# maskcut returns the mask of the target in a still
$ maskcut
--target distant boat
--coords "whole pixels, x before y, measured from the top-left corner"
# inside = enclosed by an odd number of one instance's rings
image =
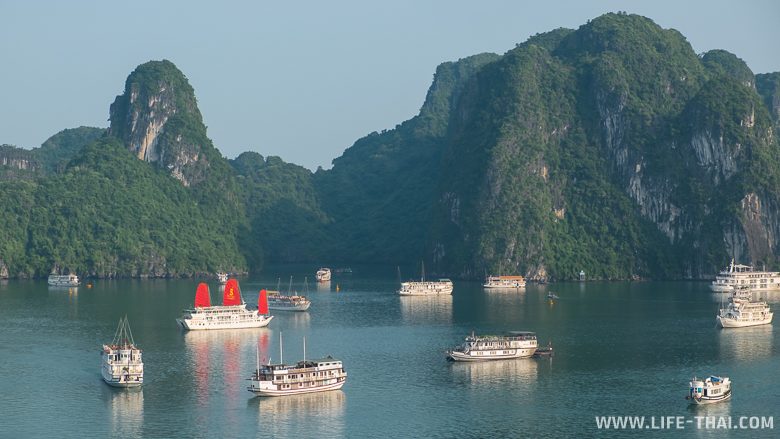
[[[341,361],[328,356],[324,358],[312,360],[306,360],[305,337],[303,347],[303,360],[291,365],[283,363],[282,336],[280,332],[280,362],[276,364],[260,364],[258,351],[256,369],[250,378],[251,383],[247,390],[254,393],[258,396],[271,397],[337,390],[345,384],[347,374]]]
[[[505,276],[501,275],[497,276],[491,276],[486,276],[486,280],[482,287],[489,289],[495,288],[500,289],[512,288],[519,289],[526,287],[526,281],[523,276]]]
[[[246,304],[242,299],[237,279],[229,279],[224,287],[223,306],[212,305],[208,285],[202,282],[197,286],[194,308],[184,310],[182,316],[176,321],[183,329],[190,330],[235,329],[266,327],[274,317],[268,314],[268,303],[265,294],[260,294],[258,300],[258,309],[254,310],[247,309]]]
[[[559,299],[559,296],[552,292],[550,292],[547,294],[547,298],[551,300],[554,300]]]
[[[464,343],[457,347],[452,349],[447,352],[447,359],[454,361],[481,361],[532,357],[537,350],[537,338],[535,333],[522,331],[513,331],[502,335],[480,335],[478,336],[473,333],[465,338]]]
[[[278,291],[267,291],[268,308],[273,310],[290,311],[305,311],[310,307],[311,303],[305,296],[295,295],[283,295]],[[262,290],[261,294],[266,293],[266,290]]]
[[[111,344],[104,344],[101,355],[102,363],[102,377],[105,382],[111,386],[124,388],[135,387],[140,387],[143,383],[143,376],[144,374],[141,349],[136,346],[134,342],[127,317],[120,319],[118,326]]]
[[[780,289],[780,272],[756,271],[753,266],[736,264],[732,258],[730,265],[720,272],[710,286],[710,289],[715,292],[731,292],[735,286],[739,286],[748,287],[753,290],[762,291],[776,290]]]
[[[80,283],[78,276],[74,274],[64,275],[55,275],[53,274],[48,276],[48,285],[53,286],[60,286],[67,287],[78,286]]]
[[[451,280],[442,278],[436,281],[425,281],[424,262],[421,265],[421,281],[414,281],[402,282],[398,294],[402,296],[419,296],[442,295],[451,295],[453,291],[453,284]]]
[[[685,397],[693,404],[706,404],[719,402],[727,400],[732,396],[731,383],[728,377],[711,376],[703,380],[695,377],[689,382],[689,394]]]
[[[317,282],[329,282],[331,279],[331,270],[328,268],[320,268],[316,273],[316,278]]]

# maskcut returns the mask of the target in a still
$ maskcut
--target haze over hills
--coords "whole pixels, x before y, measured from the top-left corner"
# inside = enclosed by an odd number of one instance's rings
[[[592,278],[695,278],[712,274],[730,259],[777,268],[780,233],[780,157],[777,133],[780,126],[780,73],[756,75],[736,56],[720,49],[697,56],[683,36],[636,15],[605,14],[576,29],[558,29],[533,37],[503,55],[481,54],[440,65],[419,114],[390,130],[360,138],[327,170],[311,171],[280,159],[249,152],[227,161],[208,139],[194,93],[185,76],[170,61],[153,61],[139,66],[127,79],[124,93],[112,103],[110,129],[83,128],[61,132],[37,150],[27,151],[5,145],[0,148],[0,222],[0,272],[13,276],[43,276],[54,270],[97,276],[183,276],[219,271],[261,270],[265,262],[364,263],[405,264],[425,260],[428,270],[456,277],[477,278],[488,272],[519,273],[534,277],[571,279],[582,269]]]

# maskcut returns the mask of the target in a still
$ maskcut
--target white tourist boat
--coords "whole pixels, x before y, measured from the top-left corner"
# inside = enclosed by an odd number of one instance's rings
[[[331,279],[331,270],[328,268],[324,268],[324,267],[319,269],[316,273],[316,278],[317,282],[329,282]]]
[[[241,296],[237,279],[229,279],[224,287],[223,306],[212,305],[208,287],[205,283],[200,283],[197,288],[194,308],[183,310],[183,315],[176,321],[182,328],[188,330],[239,329],[248,328],[258,328],[267,326],[273,318],[268,311],[267,297],[262,291],[259,296],[257,309],[248,309]]]
[[[725,307],[721,307],[716,318],[717,324],[723,328],[735,328],[756,326],[770,324],[773,318],[773,313],[767,303],[762,301],[752,301],[750,290],[740,289],[735,289]]]
[[[689,394],[685,397],[693,404],[705,404],[714,403],[727,400],[731,397],[731,383],[728,377],[711,376],[705,379],[699,379],[695,377],[689,382]]]
[[[48,276],[48,285],[53,286],[57,286],[70,287],[79,285],[80,281],[77,275],[73,274],[65,275],[55,275],[53,274]]]
[[[526,287],[526,281],[523,276],[501,276],[503,275],[496,276],[487,276],[485,283],[483,285],[484,288],[489,289],[495,288],[500,289],[512,288],[519,289]]]
[[[780,272],[760,271],[755,271],[753,266],[735,264],[732,258],[730,265],[720,272],[710,286],[710,289],[715,292],[731,292],[735,286],[745,286],[755,291],[761,291],[780,290]]]
[[[111,386],[125,388],[142,386],[144,373],[141,349],[135,345],[127,317],[126,316],[120,320],[111,344],[104,344],[101,355],[102,365],[102,379]]]
[[[292,365],[284,364],[282,353],[282,339],[280,334],[280,362],[276,364],[269,363],[264,365],[260,364],[258,352],[257,368],[249,379],[251,383],[247,390],[259,396],[270,397],[337,390],[345,384],[347,374],[341,361],[329,356],[321,359],[311,360],[306,360],[305,339],[304,340],[304,359]]]
[[[451,295],[453,291],[453,282],[449,279],[442,278],[436,281],[426,281],[425,278],[424,264],[423,262],[421,273],[421,281],[414,281],[402,282],[398,294],[402,296],[422,296],[445,295]]]
[[[268,308],[272,310],[289,311],[307,311],[312,302],[304,296],[296,295],[283,295],[278,291],[267,291]]]
[[[538,344],[536,334],[532,332],[520,331],[513,331],[503,335],[476,335],[473,333],[465,338],[464,342],[459,346],[447,352],[447,359],[454,361],[476,361],[495,360],[532,357],[537,350]]]

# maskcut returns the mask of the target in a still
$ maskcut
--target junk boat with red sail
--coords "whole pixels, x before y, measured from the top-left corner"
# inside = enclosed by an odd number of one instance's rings
[[[124,388],[139,387],[143,384],[143,377],[144,373],[141,349],[135,345],[127,318],[126,316],[120,320],[112,342],[104,345],[101,355],[102,363],[102,377],[105,382],[111,386]]]
[[[282,358],[282,338],[280,332],[280,362],[276,364],[260,364],[258,352],[257,368],[249,379],[251,383],[247,390],[254,393],[258,396],[271,397],[337,390],[345,384],[347,374],[341,361],[328,356],[320,359],[306,360],[305,337],[304,339],[303,360],[291,365],[285,364]]]
[[[242,298],[237,279],[228,279],[225,286],[222,305],[212,305],[208,285],[202,282],[197,286],[194,308],[184,310],[181,318],[177,319],[177,323],[185,330],[239,329],[248,328],[258,328],[267,326],[274,316],[269,315],[267,297],[262,290],[259,296],[257,309],[248,309]]]

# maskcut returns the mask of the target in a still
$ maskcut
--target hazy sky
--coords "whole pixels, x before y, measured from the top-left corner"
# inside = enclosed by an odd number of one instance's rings
[[[229,159],[248,149],[314,169],[331,167],[331,161],[365,134],[391,128],[418,113],[438,64],[483,52],[504,53],[532,35],[559,27],[576,28],[602,13],[620,11],[645,15],[665,28],[675,28],[685,35],[697,53],[717,48],[728,50],[743,59],[755,73],[780,71],[780,1],[664,0],[638,1],[458,1],[392,0],[379,3],[365,0],[336,1],[226,1],[102,0],[86,1],[0,0],[0,142],[32,149],[62,129],[83,126],[107,127],[109,106],[122,91],[128,74],[138,65],[150,60],[169,59],[179,67],[192,84],[211,139]]]

